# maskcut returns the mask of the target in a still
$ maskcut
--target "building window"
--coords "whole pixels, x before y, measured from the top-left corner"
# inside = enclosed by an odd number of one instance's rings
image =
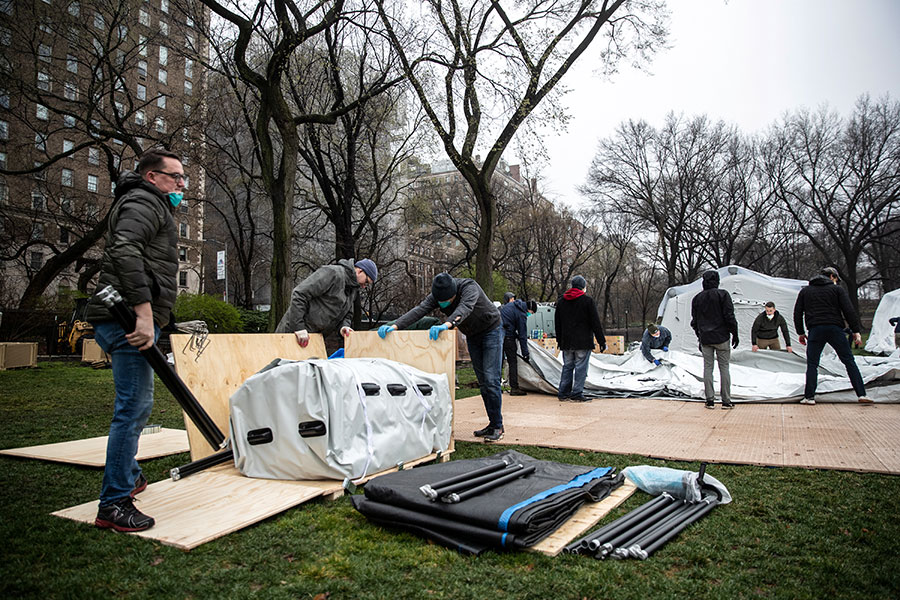
[[[42,267],[42,263],[43,257],[41,252],[30,252],[30,267],[34,270],[38,270]]]
[[[46,151],[46,135],[36,131],[35,136],[35,149],[39,151]]]
[[[74,142],[70,140],[64,139],[62,145],[63,154],[64,153],[69,153],[73,150],[74,146]],[[72,154],[69,158],[73,158]]]
[[[185,175],[183,181],[185,190],[189,188],[190,183],[189,176]]]
[[[141,25],[148,26],[150,25],[150,16],[148,12],[143,9],[139,9],[139,22]]]
[[[169,9],[169,0],[160,0],[160,9],[163,13],[167,13],[168,15]]]
[[[68,229],[64,227],[60,227],[59,232],[59,242],[63,244],[68,244],[70,237],[70,233]]]
[[[39,44],[38,49],[38,59],[45,62],[50,62],[52,53],[52,47],[45,44]]]
[[[0,89],[0,107],[9,109],[9,92],[5,89]]]
[[[184,109],[184,114],[185,118],[190,117],[192,110],[191,106],[186,103],[183,105]]]
[[[147,37],[143,35],[139,35],[139,54],[144,57],[148,56],[148,52],[147,45],[148,41]]]
[[[31,237],[32,240],[44,240],[44,227],[43,223],[34,223],[33,225]]]
[[[146,86],[145,86],[141,84],[137,84],[137,99],[142,100],[146,100],[146,96],[147,90]]]
[[[73,83],[67,81],[64,85],[64,95],[67,100],[73,101],[77,100],[78,96],[77,86]]]
[[[157,132],[161,133],[165,133],[166,129],[165,123],[165,119],[162,117],[156,117],[155,122],[155,128]]]
[[[88,162],[93,165],[99,165],[100,159],[100,152],[98,148],[92,148],[94,147],[88,149]]]
[[[41,211],[45,210],[46,203],[45,198],[42,192],[36,190],[31,193],[32,201],[32,209],[36,211]]]
[[[189,211],[189,203],[188,201],[185,197],[179,205],[179,211],[184,214],[187,214]]]
[[[110,184],[110,195],[115,195],[116,186],[116,182],[115,181],[111,181]]]
[[[166,46],[160,45],[159,48],[159,65],[163,66],[167,65],[168,57],[168,50]]]
[[[188,261],[187,260],[187,248],[182,246],[180,247],[179,248],[179,261],[184,262]]]
[[[34,168],[39,170],[34,172],[32,176],[35,180],[42,181],[46,181],[46,172],[43,168],[43,164],[39,161],[34,161],[33,164]]]
[[[72,55],[67,55],[66,60],[66,67],[68,72],[75,74],[77,74],[78,70],[78,58]]]
[[[49,117],[49,113],[47,107],[41,104],[36,104],[36,119],[47,121]]]
[[[187,272],[185,271],[180,271],[179,274],[179,286],[182,287],[187,287]]]
[[[99,212],[98,208],[96,204],[92,202],[85,203],[86,218],[90,221],[95,221]]]
[[[88,191],[93,192],[97,192],[98,188],[98,177],[94,175],[88,175],[87,180],[87,187]]]
[[[96,29],[101,30],[105,30],[106,26],[105,24],[105,20],[102,14],[98,12],[94,12],[93,25]]]
[[[6,204],[8,201],[8,188],[5,179],[0,178],[0,204]]]
[[[185,26],[193,28],[194,26],[194,21],[191,16],[186,16],[185,19]]]
[[[142,110],[137,110],[135,113],[135,123],[140,126],[143,126],[145,123],[145,112]]]
[[[146,78],[148,70],[147,61],[143,60],[139,60],[137,63],[137,71],[140,78]]]
[[[38,71],[37,74],[37,82],[36,84],[38,88],[43,91],[50,91],[51,87],[51,81],[50,76],[47,72]]]
[[[61,185],[67,187],[73,187],[74,173],[71,169],[63,168],[61,171]]]
[[[74,128],[76,124],[75,116],[66,114],[67,115],[63,115],[63,123],[65,127],[70,128]]]
[[[164,69],[159,69],[158,74],[158,80],[161,84],[166,85],[167,83],[167,71]]]
[[[166,22],[161,19],[160,18],[159,25],[159,30],[162,35],[167,36],[169,35],[169,28],[167,22]]]
[[[185,35],[185,41],[187,46],[191,49],[195,49],[195,36],[193,32],[187,32]]]
[[[183,155],[181,158],[182,166],[186,168],[189,164],[190,159],[188,155]]]
[[[189,236],[189,231],[188,224],[185,222],[181,222],[179,225],[179,232],[180,236],[184,238],[188,238]]]
[[[192,82],[188,80],[184,80],[184,93],[187,97],[192,95]]]
[[[193,60],[189,59],[185,59],[185,67],[184,69],[185,77],[192,78],[193,74]]]
[[[73,16],[80,16],[80,6],[79,2],[71,2],[68,6],[68,13]]]
[[[6,152],[0,152],[0,168],[5,169],[7,166],[7,156]]]
[[[167,108],[166,107],[166,96],[164,95],[160,95],[157,99],[157,104],[158,108],[163,109]]]
[[[0,120],[0,140],[8,140],[8,122],[4,120]]]
[[[71,214],[72,206],[72,202],[70,198],[66,197],[62,197],[60,200],[60,207],[66,215]]]

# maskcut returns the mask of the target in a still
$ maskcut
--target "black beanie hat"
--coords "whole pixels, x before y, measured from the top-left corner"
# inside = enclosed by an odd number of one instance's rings
[[[584,290],[586,286],[586,282],[585,278],[577,274],[571,281],[571,287],[580,289]]]
[[[446,272],[442,272],[435,276],[432,283],[432,295],[437,302],[446,301],[456,295],[457,287],[456,280]]]

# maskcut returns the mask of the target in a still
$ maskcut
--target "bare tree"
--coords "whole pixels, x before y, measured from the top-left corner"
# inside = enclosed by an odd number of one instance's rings
[[[601,59],[612,69],[618,59],[635,52],[645,59],[664,41],[666,31],[662,24],[664,16],[660,3],[582,0],[548,3],[536,0],[505,6],[498,0],[449,1],[429,0],[408,9],[419,13],[404,19],[402,5],[387,7],[383,0],[375,0],[388,36],[401,60],[402,67],[452,163],[466,180],[481,217],[475,260],[475,278],[489,295],[492,291],[493,247],[498,205],[492,179],[501,157],[526,119],[544,102],[548,110],[553,104],[553,90],[578,58],[583,54],[605,26],[607,44]]]

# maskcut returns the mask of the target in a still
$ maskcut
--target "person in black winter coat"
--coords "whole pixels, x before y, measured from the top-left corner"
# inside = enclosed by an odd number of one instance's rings
[[[756,352],[760,349],[770,349],[777,350],[781,349],[778,337],[779,329],[784,337],[787,352],[792,352],[791,340],[786,321],[782,315],[776,310],[774,302],[769,301],[765,305],[764,311],[757,316],[751,328],[751,335],[752,351]]]
[[[704,362],[704,388],[707,408],[713,409],[715,393],[713,382],[713,363],[714,359],[718,362],[720,377],[720,391],[723,409],[730,409],[734,407],[730,392],[730,372],[729,368],[731,348],[737,348],[739,342],[737,321],[735,317],[733,303],[729,293],[719,288],[720,279],[718,271],[711,270],[704,273],[702,277],[703,290],[692,299],[692,315],[691,326],[698,338]]]
[[[141,432],[152,411],[154,395],[154,376],[152,368],[140,351],[152,347],[162,326],[168,323],[177,292],[177,234],[173,213],[181,200],[184,187],[184,170],[178,154],[163,150],[150,150],[140,157],[137,172],[124,172],[118,180],[113,204],[109,210],[109,222],[98,285],[98,291],[111,284],[137,316],[134,332],[126,333],[95,294],[89,299],[86,317],[92,323],[97,344],[111,356],[115,392],[114,413],[109,432],[105,466],[95,526],[128,532],[142,531],[155,525],[154,519],[136,510],[132,497],[147,487],[147,481],[135,459]]]
[[[510,395],[525,395],[524,391],[519,388],[518,379],[518,363],[516,349],[516,340],[518,340],[524,360],[528,361],[530,357],[527,341],[527,318],[528,312],[525,302],[521,300],[517,300],[512,292],[506,292],[504,299],[505,303],[500,310],[504,332],[503,349],[509,368]]]
[[[572,280],[571,287],[558,299],[554,318],[558,348],[563,352],[563,364],[558,391],[559,401],[584,402],[590,401],[582,395],[595,337],[602,351],[606,349],[605,336],[594,299],[585,293],[586,281],[582,276],[575,276]]]
[[[861,324],[857,314],[853,309],[848,293],[838,284],[839,280],[837,270],[832,267],[825,267],[820,274],[809,281],[809,285],[801,289],[795,302],[794,311],[795,328],[801,345],[808,345],[806,356],[807,360],[806,381],[802,404],[814,405],[820,357],[826,343],[832,347],[845,367],[860,404],[871,404],[872,400],[867,398],[863,380],[853,357],[849,341],[845,335],[844,325],[845,321],[849,324],[853,339],[858,346],[861,342]],[[804,335],[807,328],[810,335]]]

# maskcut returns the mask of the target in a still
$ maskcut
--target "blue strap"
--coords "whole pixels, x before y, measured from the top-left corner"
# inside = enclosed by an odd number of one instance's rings
[[[554,494],[570,489],[582,486],[594,479],[602,477],[608,474],[612,469],[612,467],[598,468],[578,476],[566,483],[555,486],[537,494],[506,509],[501,515],[498,524],[499,531],[507,531],[509,520],[515,512],[524,507],[548,497]]]

